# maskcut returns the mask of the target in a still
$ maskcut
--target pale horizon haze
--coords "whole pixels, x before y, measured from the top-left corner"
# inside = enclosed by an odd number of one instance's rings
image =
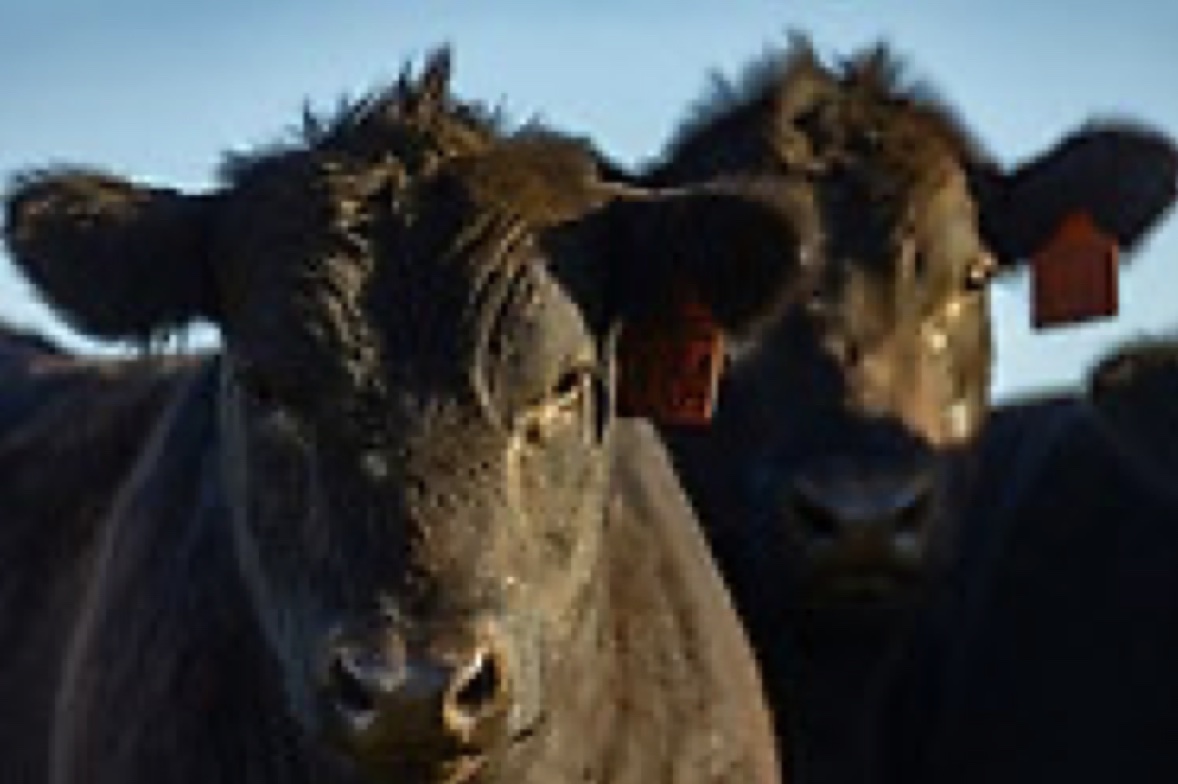
[[[768,47],[784,44],[790,30],[809,34],[823,56],[845,55],[882,39],[907,56],[912,74],[929,82],[968,121],[977,136],[1007,164],[1033,156],[1088,118],[1118,116],[1140,119],[1178,137],[1178,1],[1130,0],[1121,3],[1047,0],[597,0],[591,3],[530,0],[363,0],[258,2],[217,0],[185,4],[164,1],[0,0],[0,180],[29,169],[61,163],[84,165],[193,191],[211,186],[222,154],[279,139],[298,122],[304,105],[328,112],[339,98],[381,86],[440,44],[453,46],[457,93],[499,107],[515,121],[537,120],[592,139],[606,154],[633,166],[656,155],[716,71],[730,77]],[[1122,314],[1111,322],[1044,334],[1030,332],[1025,277],[1003,283],[993,300],[998,342],[998,396],[1077,382],[1096,356],[1118,342],[1140,335],[1178,334],[1178,215],[1172,214],[1121,275]],[[37,303],[0,251],[0,318],[44,331],[71,346],[90,348]]]

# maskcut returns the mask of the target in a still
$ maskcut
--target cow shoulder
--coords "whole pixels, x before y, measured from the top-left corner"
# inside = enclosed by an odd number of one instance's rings
[[[275,732],[275,722],[285,721],[244,610],[246,600],[232,557],[217,473],[209,463],[215,459],[214,367],[211,362],[189,376],[174,395],[111,506],[92,572],[95,578],[82,605],[63,672],[51,744],[54,780],[105,784],[134,779],[142,769],[200,771],[205,780],[263,781],[276,780],[274,766],[297,757],[289,750],[270,747],[294,735]],[[193,756],[192,749],[237,749],[241,753]],[[120,720],[110,722],[110,706],[118,704]],[[235,760],[232,771],[224,767],[229,759]]]

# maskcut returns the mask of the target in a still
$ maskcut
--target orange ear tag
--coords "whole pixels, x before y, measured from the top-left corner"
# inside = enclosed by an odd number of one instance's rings
[[[618,344],[618,408],[620,416],[643,417],[664,425],[703,426],[709,423],[713,415],[724,354],[722,333],[706,306],[693,299],[681,299],[670,313],[624,325]]]
[[[1079,212],[1066,216],[1054,236],[1032,257],[1032,322],[1035,330],[1080,323],[1095,319],[1116,316],[1118,309],[1118,248],[1115,238],[1103,231],[1087,213]]]

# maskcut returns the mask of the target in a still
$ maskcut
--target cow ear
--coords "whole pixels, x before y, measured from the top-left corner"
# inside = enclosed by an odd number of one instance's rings
[[[724,358],[722,332],[743,337],[772,320],[774,314],[809,288],[817,255],[813,205],[803,193],[778,184],[761,183],[761,187],[718,187],[614,204],[611,209],[605,256],[611,258],[612,314],[624,323],[617,345],[619,415],[643,416],[665,425],[701,426],[713,417]]]
[[[811,285],[818,257],[816,216],[812,202],[801,190],[774,181],[714,186],[614,202],[610,207],[607,257],[611,259],[610,286],[615,315],[626,321],[639,321],[667,313],[689,300],[692,308],[704,308],[724,332],[741,338],[755,331]]]
[[[113,176],[76,170],[30,174],[17,180],[7,199],[5,238],[14,261],[44,298],[67,322],[89,337],[145,342],[200,318],[214,316],[210,263],[206,253],[211,197],[182,195],[174,191],[141,186]]]
[[[1122,250],[1132,250],[1159,221],[1178,195],[1178,148],[1170,137],[1144,126],[1121,122],[1093,123],[1072,134],[1048,152],[1005,174],[992,170],[974,173],[974,190],[978,197],[983,236],[1006,270],[1025,263],[1055,238],[1062,227],[1077,215],[1089,216],[1100,230],[1114,239]]]

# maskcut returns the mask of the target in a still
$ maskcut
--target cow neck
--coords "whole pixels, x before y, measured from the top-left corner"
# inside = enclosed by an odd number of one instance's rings
[[[772,701],[775,706],[788,706],[778,718],[778,728],[792,771],[800,781],[869,781],[870,738],[866,731],[880,709],[883,690],[902,655],[922,603],[915,600],[908,604],[870,607],[806,609],[794,608],[791,624],[783,624],[782,639],[771,648],[781,660],[774,669],[786,676],[772,685],[776,692]]]
[[[609,738],[616,729],[616,706],[613,701],[614,659],[609,631],[610,619],[608,586],[599,567],[588,581],[581,602],[563,619],[570,631],[556,646],[557,653],[550,658],[544,676],[546,705],[539,724],[525,737],[513,739],[500,764],[478,781],[497,782],[544,782],[554,780],[598,781],[600,758],[609,752]]]
[[[994,576],[1004,552],[1018,532],[1015,528],[1021,504],[1057,454],[1079,410],[1071,396],[1061,395],[1037,401],[1028,401],[992,408],[978,438],[960,456],[954,521],[957,527],[954,562],[946,585],[934,596],[920,619],[914,641],[887,698],[899,717],[920,717],[900,732],[921,738],[920,744],[930,750],[936,745],[928,739],[944,731],[937,706],[952,702],[945,695],[956,695],[961,685],[957,675],[962,661],[968,659],[985,624],[981,621]]]

